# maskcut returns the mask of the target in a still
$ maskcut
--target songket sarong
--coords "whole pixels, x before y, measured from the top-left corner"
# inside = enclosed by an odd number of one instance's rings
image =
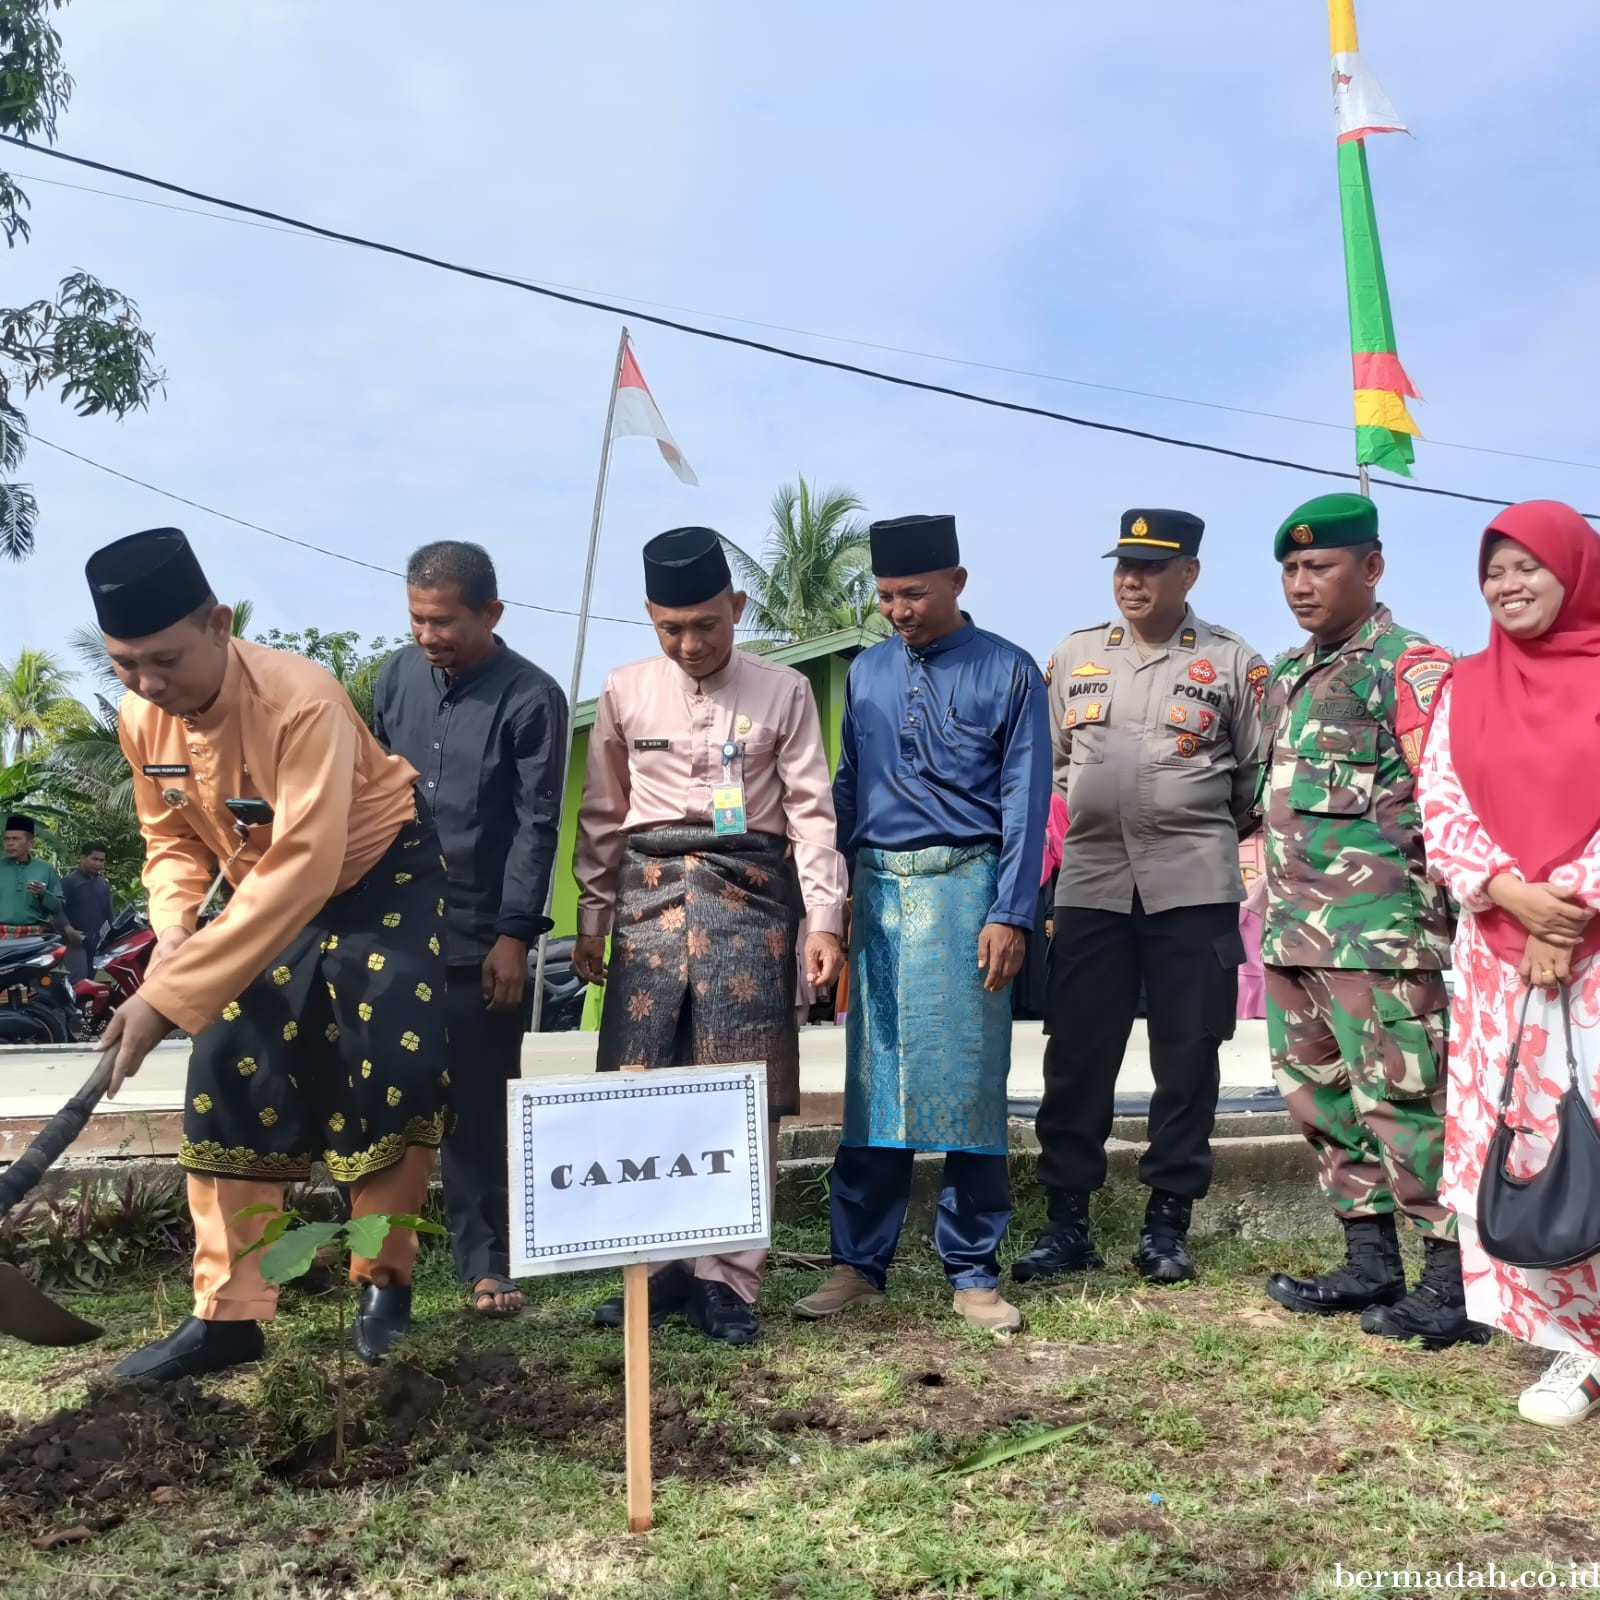
[[[801,912],[798,887],[784,836],[758,832],[718,837],[709,825],[676,825],[633,833],[621,865],[598,1053],[601,1071],[639,1064],[655,1067],[765,1061],[771,1117],[798,1111],[798,1037],[795,1022],[795,945]]]
[[[853,894],[843,1145],[1004,1155],[1007,1150],[1006,1081],[1009,1073],[1012,1027],[1010,992],[986,993],[977,960],[979,936],[995,897],[999,854],[992,846],[930,847],[901,853],[862,848],[857,855]]]
[[[438,1147],[444,1130],[449,1085],[446,1049],[446,963],[442,952],[445,870],[432,820],[416,820],[404,826],[385,855],[356,886],[329,900],[290,945],[193,1041],[180,1163],[194,1173],[280,1182],[308,1177],[312,1161],[322,1161],[336,1181],[353,1183],[400,1161],[410,1146]]]

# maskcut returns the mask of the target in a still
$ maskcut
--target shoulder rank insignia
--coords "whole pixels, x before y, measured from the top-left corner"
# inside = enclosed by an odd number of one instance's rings
[[[1117,648],[1123,645],[1125,637],[1125,628],[1118,626],[1112,629],[1105,642],[1108,648]]]
[[[1189,627],[1182,630],[1179,641],[1180,648],[1187,649],[1195,648],[1197,640],[1196,629]]]
[[[1081,678],[1098,678],[1110,676],[1110,670],[1091,661],[1072,669],[1070,676]]]

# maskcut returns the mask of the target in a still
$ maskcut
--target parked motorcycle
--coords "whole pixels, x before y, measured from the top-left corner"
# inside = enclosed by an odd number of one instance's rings
[[[588,986],[576,973],[571,962],[575,939],[571,937],[547,938],[540,1032],[576,1030],[580,1027]],[[536,947],[529,951],[529,984],[530,1006],[537,956]]]
[[[66,944],[54,934],[0,941],[0,1044],[65,1044],[80,1036],[81,1024],[69,982],[61,967],[66,951]]]
[[[97,975],[79,981],[74,987],[74,996],[82,1021],[83,1037],[96,1039],[103,1033],[114,1011],[141,987],[157,939],[139,905],[129,905],[113,920],[102,935],[96,958]]]

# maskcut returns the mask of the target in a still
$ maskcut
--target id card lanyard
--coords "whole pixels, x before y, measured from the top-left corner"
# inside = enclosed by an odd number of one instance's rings
[[[722,768],[721,783],[713,787],[713,823],[715,836],[743,835],[747,832],[744,774],[744,747],[732,737],[737,729],[737,707],[720,750]],[[733,779],[734,762],[739,763],[739,780]]]

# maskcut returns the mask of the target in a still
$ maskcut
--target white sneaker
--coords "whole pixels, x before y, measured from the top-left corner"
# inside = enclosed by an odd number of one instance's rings
[[[1540,1378],[1520,1394],[1518,1410],[1523,1419],[1545,1427],[1564,1428],[1581,1422],[1600,1406],[1600,1361],[1582,1352],[1568,1351],[1558,1355]]]

